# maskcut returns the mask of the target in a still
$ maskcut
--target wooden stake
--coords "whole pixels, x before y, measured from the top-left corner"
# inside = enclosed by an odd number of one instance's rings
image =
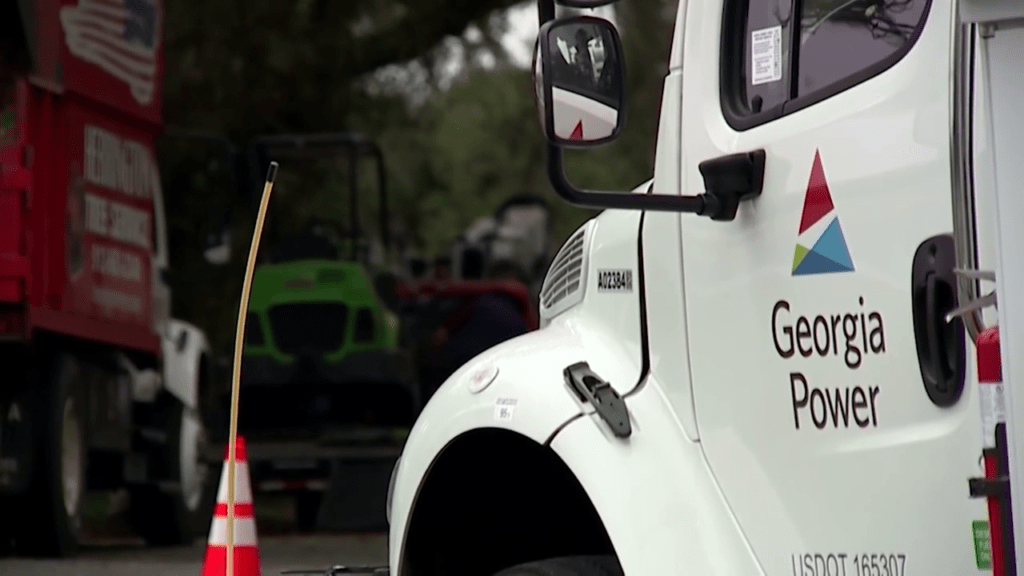
[[[240,385],[240,369],[243,350],[245,327],[252,278],[269,200],[278,169],[278,162],[271,162],[268,170],[251,244],[243,284],[236,331],[232,380],[232,390],[230,410],[228,449],[227,509],[228,515],[227,521],[226,576],[234,576],[234,559],[235,481],[235,467],[237,428]]]

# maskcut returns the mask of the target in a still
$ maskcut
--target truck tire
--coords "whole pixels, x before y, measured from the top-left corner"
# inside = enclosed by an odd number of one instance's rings
[[[34,421],[33,439],[35,464],[31,486],[21,503],[20,517],[25,520],[16,537],[17,549],[22,554],[52,557],[68,557],[77,554],[81,528],[81,506],[86,487],[86,470],[87,448],[85,427],[86,409],[80,394],[81,371],[79,365],[70,355],[62,354],[57,356],[45,381],[38,382],[39,393],[33,398],[35,404],[31,413]]]
[[[493,576],[623,576],[623,572],[615,556],[576,556],[556,558],[522,564],[499,571]]]
[[[191,544],[212,516],[212,509],[209,498],[215,479],[202,455],[202,447],[205,440],[200,414],[187,408],[175,397],[160,398],[153,424],[166,434],[166,442],[150,455],[156,459],[155,470],[159,481],[167,482],[172,486],[164,490],[154,483],[131,488],[129,507],[129,517],[134,530],[151,546],[171,546]]]

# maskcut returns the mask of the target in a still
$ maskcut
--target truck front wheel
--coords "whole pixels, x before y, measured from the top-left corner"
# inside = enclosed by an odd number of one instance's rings
[[[26,554],[61,557],[74,555],[78,548],[81,525],[81,505],[86,485],[86,466],[85,407],[80,401],[80,367],[70,355],[62,354],[54,361],[48,382],[40,382],[34,410],[35,420],[34,438],[36,463],[32,485],[22,504],[22,516],[27,524],[16,535],[18,550]]]
[[[575,556],[550,559],[523,564],[502,570],[493,576],[622,576],[623,572],[615,556]]]
[[[190,544],[213,512],[209,499],[212,475],[203,457],[204,430],[199,413],[185,407],[178,399],[164,397],[156,411],[154,425],[165,433],[166,443],[155,448],[151,455],[155,459],[158,483],[134,487],[131,493],[129,513],[134,529],[151,546],[168,546]]]

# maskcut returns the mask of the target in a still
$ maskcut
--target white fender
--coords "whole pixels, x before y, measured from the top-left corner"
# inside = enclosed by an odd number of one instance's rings
[[[205,334],[200,328],[179,319],[169,319],[167,336],[162,338],[162,348],[164,364],[163,373],[164,388],[186,406],[195,410],[198,405],[198,390],[200,378],[200,363],[203,353],[209,355],[209,344]]]
[[[705,460],[700,443],[690,441],[665,400],[659,385],[649,378],[640,392],[625,399],[633,428],[628,439],[617,439],[599,418],[593,414],[570,423],[552,440],[551,447],[570,468],[587,493],[601,518],[626,575],[678,574],[683,566],[686,574],[744,575],[763,574]]]
[[[635,387],[641,375],[640,286],[601,287],[602,272],[627,271],[639,278],[637,247],[640,213],[621,211],[606,211],[583,226],[583,249],[570,249],[579,257],[580,285],[558,306],[541,311],[546,327],[499,344],[473,358],[453,374],[428,401],[409,435],[389,488],[390,539],[389,552],[393,573],[399,573],[398,563],[403,550],[406,527],[419,488],[434,461],[450,441],[471,430],[496,427],[511,430],[542,444],[571,418],[594,409],[580,403],[564,381],[563,369],[583,360],[622,395]],[[551,267],[565,274],[564,263],[557,255]]]
[[[432,463],[451,440],[470,430],[484,428],[505,428],[544,444],[565,423],[584,410],[568,388],[562,374],[563,368],[585,359],[597,373],[608,380],[635,383],[640,371],[638,355],[628,347],[618,344],[573,310],[565,313],[564,318],[543,330],[532,332],[504,342],[482,353],[455,372],[433,395],[410,432],[394,475],[390,509],[391,519],[389,554],[392,567],[397,567],[403,547],[406,528],[418,489]]]

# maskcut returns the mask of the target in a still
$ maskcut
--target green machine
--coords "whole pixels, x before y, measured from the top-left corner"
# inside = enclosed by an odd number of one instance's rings
[[[354,132],[262,136],[249,143],[249,158],[254,172],[260,174],[270,160],[279,161],[281,168],[271,201],[258,264],[254,272],[246,324],[239,431],[251,438],[271,437],[276,439],[323,435],[327,429],[410,428],[420,408],[420,394],[411,356],[400,347],[399,304],[396,276],[387,268],[391,250],[385,169],[382,151],[372,139]],[[360,187],[364,180],[376,181],[379,220],[361,215]],[[289,203],[288,215],[299,214],[288,222],[273,208]],[[361,169],[368,161],[373,166],[368,179]],[[347,187],[347,202],[336,202]],[[335,188],[340,194],[323,194]],[[378,227],[376,238],[369,230]]]

